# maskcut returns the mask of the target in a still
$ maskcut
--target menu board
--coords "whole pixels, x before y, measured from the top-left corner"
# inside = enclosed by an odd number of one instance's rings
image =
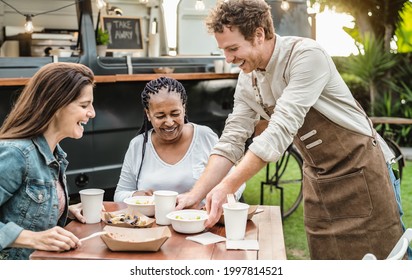
[[[134,17],[112,16],[103,16],[102,19],[103,30],[107,30],[109,34],[109,38],[110,40],[108,46],[107,51],[128,51],[143,50],[142,28],[141,23],[141,18]]]

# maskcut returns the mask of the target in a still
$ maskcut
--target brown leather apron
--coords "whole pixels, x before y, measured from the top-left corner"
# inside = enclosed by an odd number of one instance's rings
[[[372,253],[379,259],[385,259],[388,255],[402,234],[402,229],[398,210],[392,185],[390,181],[385,161],[374,131],[374,137],[369,137],[346,129],[334,123],[312,107],[306,117],[303,125],[294,139],[294,143],[301,153],[304,160],[303,192],[304,202],[304,218],[310,253],[312,259],[361,259],[367,253]]]

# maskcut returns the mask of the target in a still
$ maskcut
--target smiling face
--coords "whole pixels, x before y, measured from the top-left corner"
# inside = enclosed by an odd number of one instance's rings
[[[263,28],[258,28],[256,31],[254,36],[251,41],[247,41],[243,35],[239,32],[238,28],[234,27],[230,29],[225,26],[222,32],[217,32],[214,34],[219,47],[219,48],[223,50],[227,62],[235,64],[246,73],[249,73],[258,68],[265,69],[270,57],[268,54],[269,50],[264,47],[264,35]]]
[[[168,92],[168,88],[161,88],[157,94],[151,94],[149,101],[149,109],[145,112],[154,129],[154,136],[160,141],[166,143],[172,143],[178,141],[182,135],[184,124],[185,111],[180,94],[175,91]]]
[[[64,107],[57,111],[50,125],[49,124],[48,132],[52,132],[55,136],[58,142],[63,139],[68,137],[78,139],[83,136],[84,128],[83,126],[87,124],[90,118],[95,118],[95,111],[93,105],[93,89],[92,85],[87,85],[82,89],[80,94],[78,98]]]

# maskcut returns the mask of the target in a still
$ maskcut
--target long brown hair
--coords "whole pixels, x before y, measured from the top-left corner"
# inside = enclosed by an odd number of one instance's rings
[[[60,62],[48,64],[42,67],[29,81],[18,98],[10,113],[6,118],[0,130],[0,139],[21,138],[30,138],[38,136],[44,133],[56,112],[61,108],[66,106],[78,98],[83,88],[88,85],[94,86],[94,75],[91,69],[86,66],[81,64]]]

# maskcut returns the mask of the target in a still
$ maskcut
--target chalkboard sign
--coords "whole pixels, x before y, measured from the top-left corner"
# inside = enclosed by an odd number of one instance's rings
[[[107,30],[109,34],[110,41],[108,45],[107,51],[127,51],[142,50],[143,46],[141,20],[142,19],[134,17],[112,16],[103,16],[102,18],[103,30]]]

